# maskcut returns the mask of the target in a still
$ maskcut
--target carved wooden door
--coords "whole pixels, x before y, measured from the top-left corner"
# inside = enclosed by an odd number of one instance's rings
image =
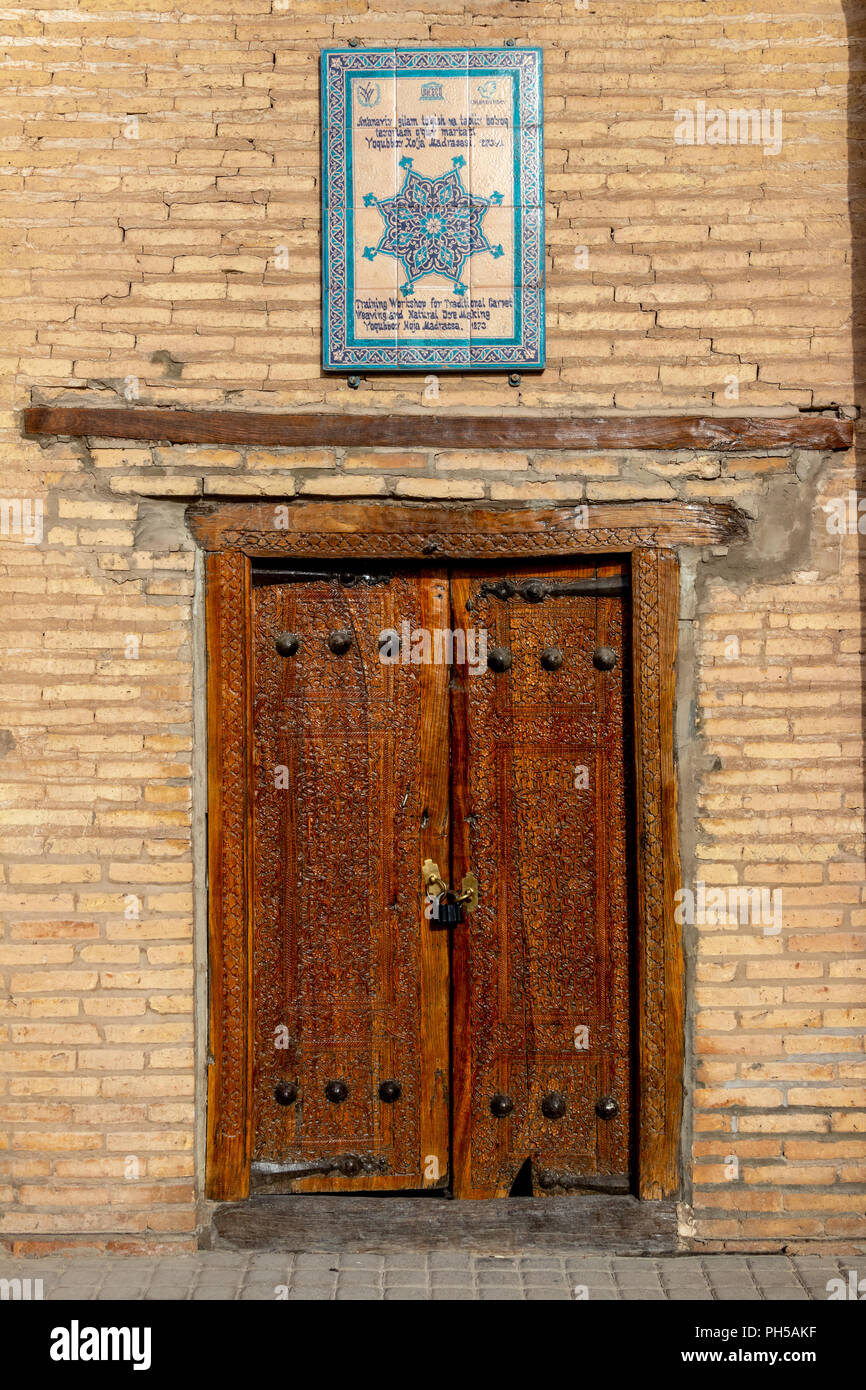
[[[632,820],[628,781],[628,623],[624,621],[623,566],[573,564],[511,571],[505,585],[487,570],[455,575],[452,584],[454,622],[470,622],[488,633],[488,671],[483,678],[454,672],[453,880],[471,868],[479,882],[479,901],[468,930],[454,932],[454,1183],[456,1195],[470,1197],[506,1195],[527,1159],[535,1194],[628,1187],[631,1111],[629,827]]]
[[[447,672],[433,665],[387,664],[380,660],[379,633],[409,623],[414,630],[448,626],[447,576],[430,571],[390,575],[259,575],[254,587],[254,901],[253,905],[254,1077],[252,1184],[312,1191],[403,1189],[445,1183],[448,1175],[448,943],[444,933],[427,931],[420,888],[420,863],[447,854],[448,788]]]
[[[519,1174],[537,1195],[627,1183],[631,1143],[629,669],[624,567],[556,563],[498,570],[391,569],[389,574],[334,574],[259,568],[253,589],[254,867],[253,1187],[278,1191],[399,1190],[451,1186],[460,1197],[507,1196]],[[456,886],[471,871],[479,880],[479,902],[461,924],[446,929],[429,916],[420,866],[429,857]],[[468,629],[471,665],[459,664],[460,642],[413,644],[421,660],[407,659],[407,641]],[[385,632],[398,634],[404,659],[382,660]]]

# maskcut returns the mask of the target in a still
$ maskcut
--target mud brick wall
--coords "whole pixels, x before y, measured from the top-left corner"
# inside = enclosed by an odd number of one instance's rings
[[[765,16],[737,0],[558,3],[444,0],[420,11],[388,1],[193,0],[182,12],[167,1],[84,0],[76,9],[41,2],[6,11],[0,181],[4,204],[0,564],[0,1241],[23,1244],[77,1241],[142,1248],[191,1245],[202,1223],[203,988],[200,561],[183,525],[183,504],[198,496],[464,499],[528,502],[664,498],[731,500],[752,518],[752,540],[735,554],[684,555],[679,738],[683,883],[784,890],[782,930],[686,923],[689,1013],[682,1230],[696,1243],[861,1245],[866,1234],[866,1004],[859,532],[833,533],[826,508],[859,487],[854,458],[772,450],[750,458],[701,451],[505,452],[233,449],[21,438],[20,408],[31,401],[266,409],[772,413],[853,406],[859,398],[851,319],[859,165],[849,160],[848,90],[862,75],[862,41],[841,4],[784,0]],[[318,51],[352,38],[371,44],[533,43],[545,47],[549,367],[514,390],[499,376],[368,379],[356,393],[320,372]],[[706,106],[781,112],[783,145],[676,143],[677,111]],[[42,508],[41,540],[26,530],[26,504]]]

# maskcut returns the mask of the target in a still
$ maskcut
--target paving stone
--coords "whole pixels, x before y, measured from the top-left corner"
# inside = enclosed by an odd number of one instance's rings
[[[540,1271],[522,1271],[522,1282],[525,1287],[535,1287],[546,1285],[553,1287],[564,1285],[571,1282],[564,1273],[551,1270],[544,1270]]]
[[[146,1280],[139,1283],[122,1283],[110,1278],[97,1291],[96,1296],[103,1298],[113,1298],[119,1300],[133,1300],[142,1296],[149,1286],[150,1281]]]
[[[381,1278],[381,1272],[373,1269],[349,1269],[340,1269],[338,1279],[341,1286],[349,1284],[377,1284]]]
[[[783,1279],[777,1276],[761,1277],[758,1282],[761,1289],[765,1291],[772,1289],[779,1291],[801,1289],[803,1287],[800,1281],[796,1279]]]
[[[463,1269],[468,1270],[473,1267],[473,1259],[471,1255],[458,1252],[434,1251],[429,1254],[427,1261],[430,1269]]]
[[[106,1278],[106,1270],[98,1272],[92,1271],[66,1271],[55,1279],[47,1282],[43,1279],[43,1287],[49,1286],[70,1289],[82,1289],[98,1287]]]

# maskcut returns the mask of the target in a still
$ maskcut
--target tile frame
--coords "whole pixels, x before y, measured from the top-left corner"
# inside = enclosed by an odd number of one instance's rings
[[[322,363],[324,371],[345,372],[541,371],[545,364],[544,173],[543,148],[543,55],[540,47],[409,48],[346,49],[326,48],[321,53],[322,141]],[[514,338],[496,343],[476,334],[459,341],[413,340],[413,347],[402,349],[399,332],[396,346],[352,341],[350,307],[354,287],[352,246],[353,208],[357,196],[351,185],[351,133],[354,123],[349,82],[352,74],[384,72],[428,74],[453,66],[455,58],[468,58],[468,74],[513,74],[516,140],[519,134],[511,206],[539,208],[538,221],[530,238],[515,236],[515,282],[521,288]],[[533,132],[527,150],[524,132]]]

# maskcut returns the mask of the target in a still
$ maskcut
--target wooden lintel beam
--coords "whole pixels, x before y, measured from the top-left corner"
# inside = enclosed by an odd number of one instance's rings
[[[853,442],[853,421],[828,415],[747,416],[661,415],[555,417],[551,415],[446,416],[425,414],[277,413],[219,410],[181,410],[140,406],[128,408],[36,405],[24,410],[24,433],[33,436],[51,435],[170,443],[281,447],[385,447],[435,449],[494,449],[702,448],[735,451],[789,447],[835,450],[850,448]]]
[[[594,503],[578,510],[574,507],[507,508],[481,504],[404,503],[387,500],[360,502],[220,502],[209,499],[192,504],[187,510],[187,521],[196,542],[208,551],[238,550],[252,557],[283,556],[327,558],[362,556],[464,558],[494,556],[506,549],[511,559],[573,554],[582,550],[628,552],[637,547],[730,544],[746,535],[746,519],[728,503],[666,502]]]

